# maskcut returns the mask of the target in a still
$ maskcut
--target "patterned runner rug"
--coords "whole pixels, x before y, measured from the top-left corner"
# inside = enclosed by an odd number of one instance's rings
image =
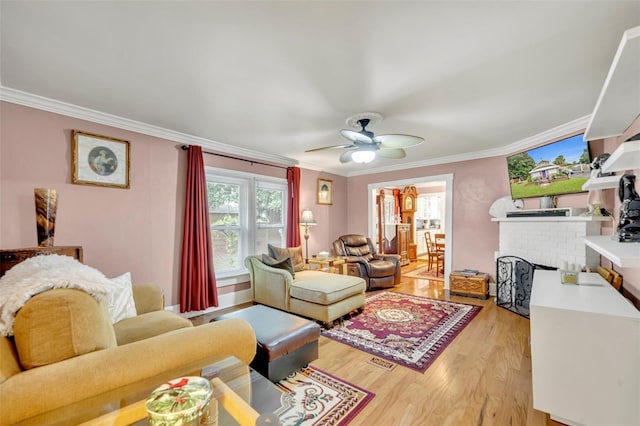
[[[345,320],[341,325],[328,330],[322,329],[323,335],[374,355],[421,372],[425,371],[429,366],[478,313],[483,307],[432,299],[399,293],[384,291],[367,297],[363,312]]]
[[[425,279],[433,280],[444,281],[443,273],[441,271],[437,276],[436,273],[435,266],[430,271],[427,266],[425,266],[414,270],[410,272],[405,273],[401,274],[406,277],[418,278]]]
[[[309,365],[276,384],[284,393],[282,397],[282,407],[274,413],[278,415],[282,426],[334,425],[339,426],[347,425],[369,402],[375,395],[321,370]]]

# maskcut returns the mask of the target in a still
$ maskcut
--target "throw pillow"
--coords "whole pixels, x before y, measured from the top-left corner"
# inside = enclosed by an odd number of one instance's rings
[[[288,248],[289,254],[292,260],[293,266],[296,272],[303,271],[305,268],[305,264],[304,259],[302,255],[302,246]]]
[[[120,276],[111,279],[110,281],[111,285],[109,289],[110,293],[110,297],[108,303],[108,309],[114,324],[121,320],[137,316],[137,313],[132,291],[131,274],[128,272]]]
[[[286,257],[290,257],[293,265],[294,270],[297,272],[305,270],[305,265],[304,260],[302,256],[302,246],[295,247],[291,248],[279,248],[272,245],[268,243],[269,256],[270,256],[276,259],[283,259]]]
[[[277,259],[267,255],[263,253],[262,258],[262,262],[269,266],[286,270],[290,272],[293,278],[295,278],[295,271],[292,264],[290,257],[287,256],[285,259]]]
[[[268,255],[273,258],[279,260],[283,260],[288,257],[290,257],[288,249],[276,247],[270,244],[268,244]]]

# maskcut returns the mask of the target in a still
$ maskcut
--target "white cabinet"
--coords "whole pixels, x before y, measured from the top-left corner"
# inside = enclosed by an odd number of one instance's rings
[[[640,408],[638,401],[640,390],[640,314],[633,305],[597,274],[579,273],[578,285],[561,284],[559,271],[535,270],[530,303],[530,313],[533,401],[534,408],[551,414],[553,419],[571,425],[640,425]]]
[[[416,233],[417,253],[419,255],[423,255],[427,253],[427,251],[425,233],[429,231],[417,229]]]

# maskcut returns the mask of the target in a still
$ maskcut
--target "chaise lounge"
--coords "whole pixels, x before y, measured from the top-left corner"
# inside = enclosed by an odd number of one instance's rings
[[[335,320],[355,310],[361,310],[365,302],[366,283],[362,278],[358,277],[308,270],[298,271],[293,274],[289,271],[267,265],[257,256],[250,256],[245,259],[245,266],[249,269],[253,293],[253,300],[258,303],[322,322],[326,326],[331,326]]]

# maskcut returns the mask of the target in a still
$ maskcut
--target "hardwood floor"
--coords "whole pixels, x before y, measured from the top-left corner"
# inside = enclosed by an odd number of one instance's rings
[[[532,401],[531,359],[529,343],[529,320],[496,306],[493,297],[486,300],[449,295],[443,288],[443,282],[403,277],[401,283],[391,291],[484,306],[481,311],[423,374],[398,365],[391,372],[368,363],[372,355],[320,336],[320,356],[312,365],[377,394],[374,398],[349,425],[561,425],[549,419],[548,414],[535,410]],[[425,265],[423,262],[415,262],[403,268],[404,273]],[[206,321],[210,318],[199,317],[193,320],[196,324]]]

